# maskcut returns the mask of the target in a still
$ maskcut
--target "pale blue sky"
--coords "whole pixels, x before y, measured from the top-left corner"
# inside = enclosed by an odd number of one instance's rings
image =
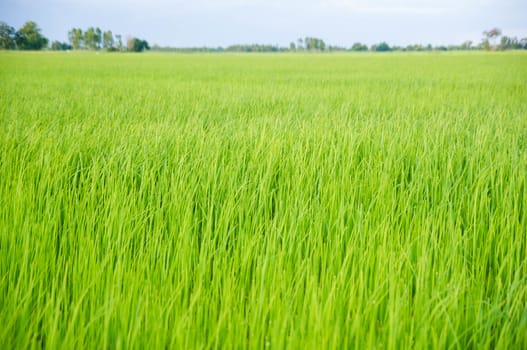
[[[311,36],[320,37],[331,45],[349,46],[358,41],[370,44],[385,41],[392,45],[404,45],[413,43],[458,44],[466,40],[480,42],[483,30],[499,26],[507,36],[527,37],[527,0],[361,0],[147,0],[0,0],[0,20],[18,28],[27,20],[37,21],[46,36],[52,40],[67,41],[67,31],[73,27],[86,28],[90,26],[97,26],[104,30],[111,29],[114,34],[122,34],[124,38],[132,35],[146,39],[152,44],[179,46],[225,46],[238,43],[259,43],[286,45],[300,37]]]

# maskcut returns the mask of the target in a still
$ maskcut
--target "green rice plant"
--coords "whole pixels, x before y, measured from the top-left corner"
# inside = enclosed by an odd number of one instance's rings
[[[1,52],[0,57],[0,342],[4,348],[299,348],[303,349],[386,348],[518,349],[527,347],[527,54],[517,52],[497,53],[212,55],[52,53]]]

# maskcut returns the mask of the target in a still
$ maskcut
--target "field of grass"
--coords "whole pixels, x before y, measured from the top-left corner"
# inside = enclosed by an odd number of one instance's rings
[[[199,348],[344,349],[452,348],[457,349],[527,349],[527,53],[506,53],[282,55],[218,55],[27,53],[0,52],[0,342],[2,348],[187,349]]]

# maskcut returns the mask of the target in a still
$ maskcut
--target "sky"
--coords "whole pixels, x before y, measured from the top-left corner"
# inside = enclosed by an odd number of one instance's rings
[[[392,45],[405,45],[417,43],[437,45],[460,44],[467,40],[479,43],[483,37],[482,32],[495,27],[502,29],[504,35],[522,38],[527,37],[527,0],[315,0],[0,0],[0,20],[18,29],[27,21],[32,20],[38,24],[43,34],[51,40],[67,41],[67,33],[72,27],[86,28],[93,26],[119,34],[124,38],[132,36],[147,40],[152,45],[181,47],[200,46],[212,47],[256,43],[288,46],[290,42],[307,36],[321,38],[328,44],[348,47],[357,41],[369,45],[385,41]]]

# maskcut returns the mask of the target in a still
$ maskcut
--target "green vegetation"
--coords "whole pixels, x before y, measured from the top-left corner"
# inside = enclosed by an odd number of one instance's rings
[[[17,31],[12,27],[3,22],[0,22],[0,49],[13,50],[11,49],[28,50],[40,50],[48,45],[48,39],[41,34],[41,30],[34,21],[27,22]]]
[[[527,349],[527,55],[523,53],[283,55],[209,55],[54,53],[2,52],[0,60],[0,344],[6,348],[249,348],[298,349],[386,348]]]
[[[461,51],[484,50],[488,51],[521,50],[527,50],[527,38],[510,37],[502,34],[501,28],[493,28],[483,32],[484,37],[479,45],[473,45],[472,40],[467,40],[460,45],[437,46],[416,44],[412,44],[404,46],[390,45],[384,41],[373,45],[369,49],[366,44],[356,42],[349,48],[333,45],[327,45],[323,39],[312,37],[298,38],[296,43],[291,41],[288,47],[265,44],[236,44],[225,47],[163,47],[156,44],[152,46],[152,51],[163,52],[196,53],[242,52],[267,53],[288,52],[309,52],[313,53],[328,52],[363,51],[382,52],[395,51],[402,52],[425,51]],[[146,40],[133,37],[128,37],[124,46],[121,34],[114,35],[111,30],[104,31],[97,27],[90,27],[84,31],[80,28],[72,28],[68,33],[68,42],[52,41],[49,48],[55,51],[78,50],[103,50],[113,52],[118,51],[141,52],[150,49],[150,45]],[[42,35],[40,29],[35,22],[29,21],[18,31],[4,22],[0,22],[0,50],[37,50],[46,49],[49,40]]]

